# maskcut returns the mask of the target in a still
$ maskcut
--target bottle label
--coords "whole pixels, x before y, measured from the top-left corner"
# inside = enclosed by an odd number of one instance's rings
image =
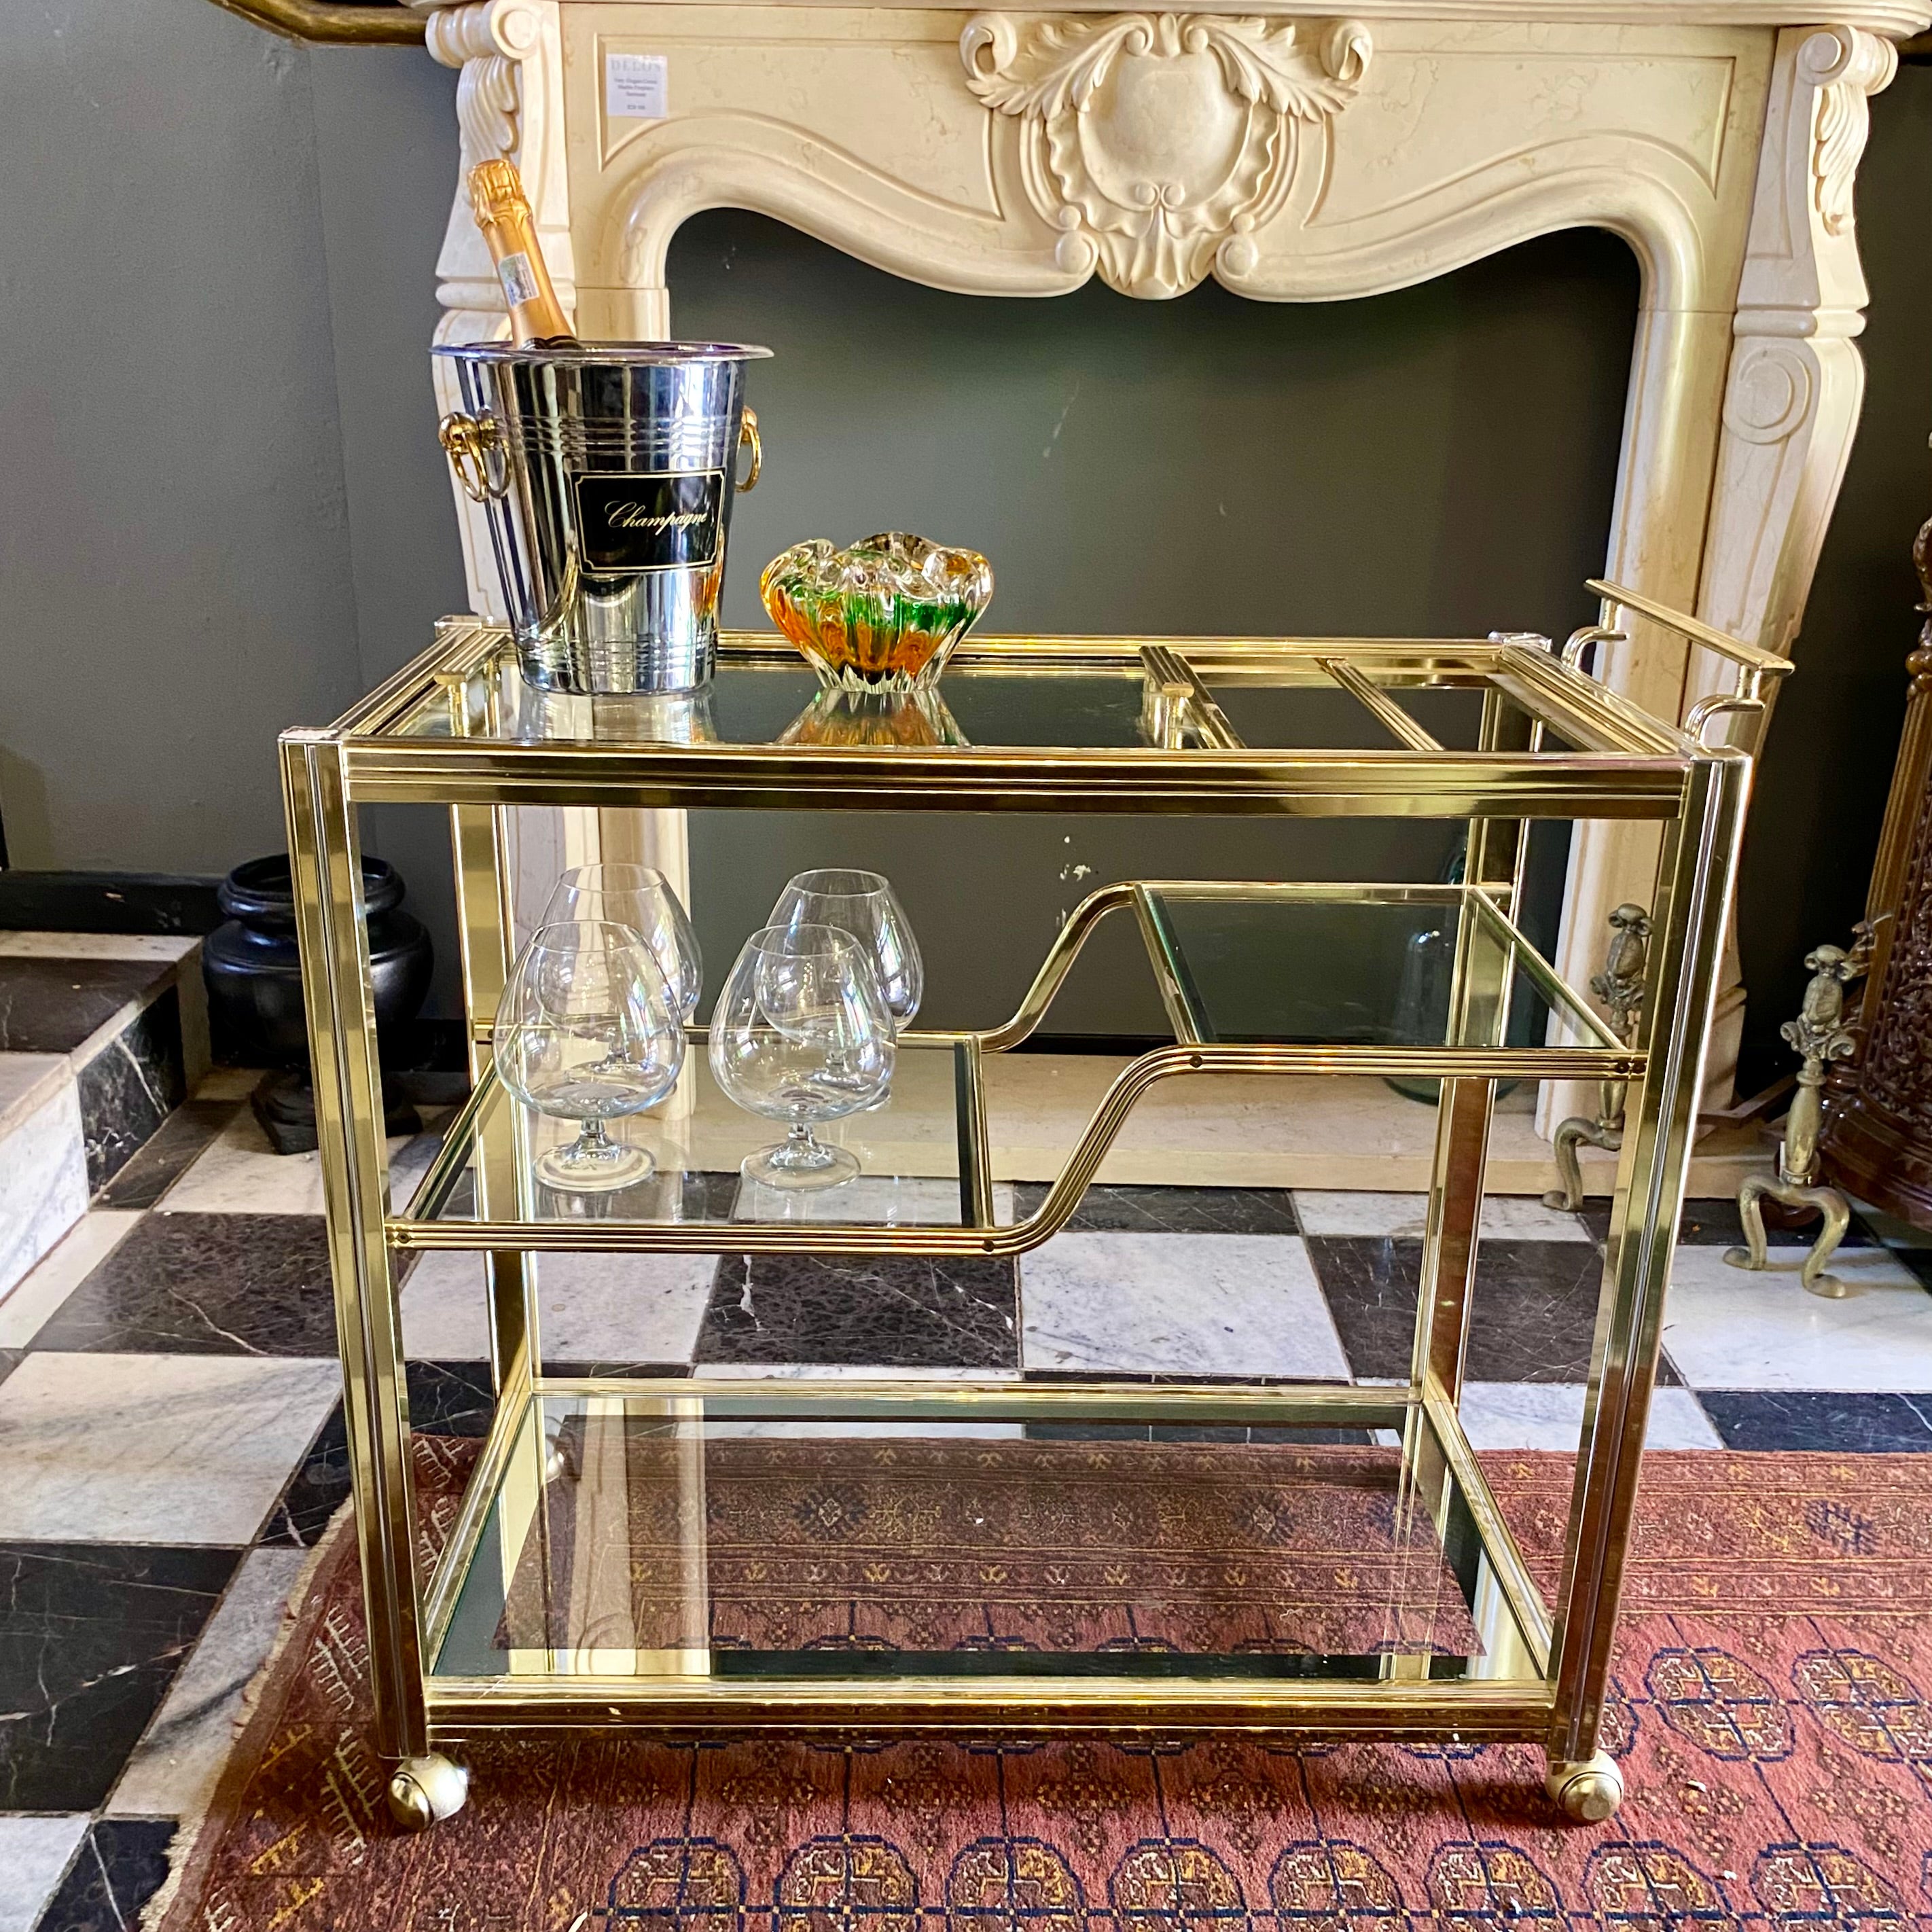
[[[574,478],[580,544],[584,567],[596,572],[652,571],[705,566],[715,563],[722,551],[725,477],[722,470],[699,472],[582,473]]]
[[[497,263],[499,278],[507,304],[512,308],[536,299],[540,290],[527,255],[520,250],[506,254]]]

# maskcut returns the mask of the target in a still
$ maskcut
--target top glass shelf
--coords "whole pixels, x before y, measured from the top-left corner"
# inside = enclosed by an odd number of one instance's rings
[[[529,747],[675,748],[694,752],[796,752],[822,758],[857,754],[1042,753],[1482,754],[1530,761],[1611,757],[1681,760],[1692,748],[1685,740],[1559,662],[1539,640],[1284,640],[989,638],[968,640],[930,697],[893,700],[823,693],[803,660],[772,634],[726,633],[712,683],[698,693],[590,699],[539,692],[523,681],[506,633],[451,622],[434,650],[346,717],[337,728],[352,739]]]

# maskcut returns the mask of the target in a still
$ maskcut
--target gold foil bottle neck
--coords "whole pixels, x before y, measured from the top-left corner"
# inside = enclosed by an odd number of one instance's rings
[[[484,160],[472,167],[467,178],[473,215],[479,229],[486,229],[512,215],[520,215],[528,220],[531,208],[517,166],[508,160],[499,158]]]
[[[520,344],[549,342],[565,344],[574,340],[544,262],[530,203],[517,167],[506,159],[490,159],[472,167],[466,179],[475,220],[496,267],[514,338]]]

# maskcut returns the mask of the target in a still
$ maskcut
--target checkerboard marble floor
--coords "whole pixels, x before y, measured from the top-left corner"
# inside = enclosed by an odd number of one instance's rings
[[[0,1932],[67,1932],[129,1925],[165,1876],[170,1845],[212,1791],[242,1700],[313,1545],[348,1488],[316,1162],[270,1154],[244,1102],[254,1076],[224,1072],[213,1076],[94,1199],[88,1214],[0,1305]],[[669,1375],[811,1366],[1050,1375],[1089,1370],[1375,1379],[1404,1373],[1420,1253],[1421,1201],[1411,1195],[1138,1187],[1094,1190],[1070,1230],[1020,1262],[832,1262],[772,1257],[547,1257],[542,1264],[547,1354],[554,1364],[612,1364]],[[1801,1292],[1793,1237],[1756,1276],[1722,1264],[1739,1231],[1730,1202],[1694,1202],[1678,1252],[1651,1440],[1659,1447],[1932,1450],[1932,1256],[1858,1227],[1838,1264],[1854,1292],[1832,1303]],[[1580,1422],[1605,1217],[1502,1198],[1486,1210],[1464,1414],[1478,1447],[1572,1448]],[[470,1256],[424,1256],[402,1297],[412,1415],[419,1430],[478,1434],[488,1407],[480,1262]],[[428,1136],[392,1149],[399,1168],[420,1170],[434,1146]],[[1010,1209],[1029,1213],[1044,1190],[1016,1184]]]

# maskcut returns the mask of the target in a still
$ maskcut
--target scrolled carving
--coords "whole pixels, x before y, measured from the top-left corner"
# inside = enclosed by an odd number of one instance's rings
[[[1734,358],[1724,400],[1723,420],[1726,428],[1748,442],[1766,446],[1785,440],[1808,418],[1813,408],[1815,385],[1810,364],[1804,352],[1789,341],[1774,338],[1760,339],[1742,346]]]
[[[1814,190],[1819,217],[1827,233],[1834,236],[1844,233],[1852,221],[1852,182],[1870,132],[1868,96],[1886,88],[1897,70],[1897,48],[1892,41],[1854,28],[1840,26],[1826,28],[1806,39],[1798,52],[1799,75],[1820,90],[1814,127],[1813,160]]]
[[[1912,835],[1910,863],[1898,911],[1886,975],[1858,1070],[1861,1096],[1866,1104],[1881,1108],[1921,1144],[1932,1142],[1932,788],[1928,788],[1920,805]]]
[[[1280,208],[1294,176],[1304,128],[1322,128],[1355,97],[1372,52],[1367,29],[1354,20],[1298,21],[1198,14],[1142,14],[1053,18],[1019,25],[1005,14],[981,14],[967,23],[959,44],[970,88],[992,111],[1022,122],[1023,177],[1039,214],[1061,232],[1055,260],[1070,274],[1098,272],[1117,290],[1139,297],[1166,298],[1185,292],[1216,266],[1236,278],[1252,269],[1258,256],[1250,235]]]
[[[536,51],[542,38],[542,19],[524,0],[474,0],[472,4],[441,7],[425,20],[425,45],[439,63],[460,70],[456,104],[466,169],[478,160],[512,155],[518,145],[519,64]]]

